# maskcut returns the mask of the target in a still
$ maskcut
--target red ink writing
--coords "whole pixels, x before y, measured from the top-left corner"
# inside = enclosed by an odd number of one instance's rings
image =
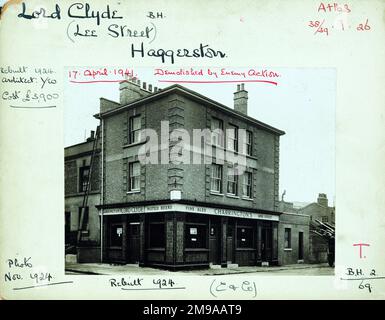
[[[363,256],[362,249],[363,246],[367,246],[367,247],[371,245],[364,243],[356,243],[358,244],[353,244],[353,246],[359,246],[359,254],[360,258],[366,258],[366,256]]]
[[[318,8],[318,12],[333,12],[342,13],[342,12],[346,13],[350,13],[351,11],[351,10],[348,5],[348,4],[341,5],[337,3],[329,3],[325,4],[322,2],[321,2]]]

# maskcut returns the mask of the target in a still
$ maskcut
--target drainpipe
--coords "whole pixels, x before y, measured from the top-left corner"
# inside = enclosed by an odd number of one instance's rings
[[[105,119],[101,118],[101,140],[102,144],[101,149],[101,163],[102,161],[101,170],[101,200],[100,200],[102,207],[104,203],[104,120]],[[104,227],[103,214],[103,208],[101,208],[101,215],[100,224],[101,222],[100,229],[100,258],[101,264],[103,261],[103,238],[104,230],[103,225]]]

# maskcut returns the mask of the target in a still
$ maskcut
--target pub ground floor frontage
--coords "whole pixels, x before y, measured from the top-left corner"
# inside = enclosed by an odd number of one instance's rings
[[[102,262],[128,264],[136,264],[175,270],[183,268],[202,268],[217,265],[224,267],[231,265],[246,266],[277,265],[279,254],[279,221],[280,213],[267,211],[236,208],[184,202],[131,204],[128,206],[123,204],[102,206],[98,207],[102,223],[103,242],[102,247]]]

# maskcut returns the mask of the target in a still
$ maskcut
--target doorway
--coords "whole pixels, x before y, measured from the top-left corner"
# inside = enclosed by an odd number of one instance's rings
[[[298,243],[298,260],[303,260],[304,256],[303,255],[303,232],[299,232]]]
[[[261,256],[262,262],[270,262],[272,259],[272,228],[269,226],[263,226],[261,230]]]
[[[234,244],[233,240],[234,236],[234,229],[233,225],[229,223],[227,226],[226,248],[227,258],[227,263],[230,263],[230,265],[233,261],[234,252],[233,248]]]
[[[130,263],[135,264],[139,263],[139,259],[140,255],[139,256],[140,248],[140,223],[138,222],[131,222],[128,224],[127,247],[127,263]]]
[[[220,264],[220,258],[219,241],[218,239],[220,238],[219,231],[219,224],[215,222],[211,221],[210,220],[209,237],[209,258],[210,263],[215,264]]]

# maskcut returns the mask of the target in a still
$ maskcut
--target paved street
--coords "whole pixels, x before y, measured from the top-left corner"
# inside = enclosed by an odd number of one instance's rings
[[[334,268],[330,268],[327,264],[297,264],[295,265],[291,265],[275,267],[247,267],[215,268],[195,270],[185,270],[171,273],[178,275],[225,275],[251,273],[257,273],[282,276],[283,275],[297,275],[309,276],[330,275],[334,275]],[[136,265],[116,265],[92,263],[79,264],[73,263],[66,263],[66,274],[76,275],[77,274],[97,274],[101,275],[136,274],[149,275],[170,274],[170,271],[144,267],[146,268],[141,268]]]

